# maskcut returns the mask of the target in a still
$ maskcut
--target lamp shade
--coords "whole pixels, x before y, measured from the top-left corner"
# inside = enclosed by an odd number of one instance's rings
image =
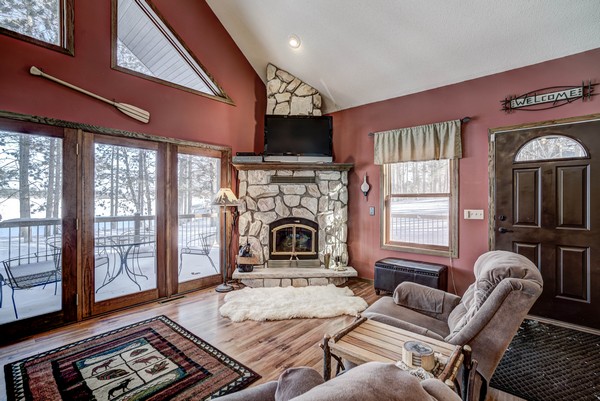
[[[238,200],[234,193],[232,192],[230,188],[220,188],[213,200],[213,205],[226,206],[238,206],[239,204]]]

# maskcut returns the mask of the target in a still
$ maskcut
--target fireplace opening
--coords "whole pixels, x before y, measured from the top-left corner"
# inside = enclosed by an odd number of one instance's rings
[[[302,218],[284,218],[271,223],[269,226],[269,260],[303,260],[312,259],[318,261],[318,223]]]

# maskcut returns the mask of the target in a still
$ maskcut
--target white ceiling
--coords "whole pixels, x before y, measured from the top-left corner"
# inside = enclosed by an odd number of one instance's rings
[[[600,0],[285,0],[206,0],[209,5],[262,79],[266,78],[266,65],[270,62],[294,75],[319,90],[325,99],[325,111],[329,112],[418,92],[557,58],[600,47]],[[286,42],[292,33],[301,37],[301,48],[294,50]]]

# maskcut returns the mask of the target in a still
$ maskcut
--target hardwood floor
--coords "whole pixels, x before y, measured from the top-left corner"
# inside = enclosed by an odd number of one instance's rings
[[[246,321],[241,323],[233,323],[229,320],[220,316],[218,310],[223,303],[224,294],[218,294],[211,288],[189,294],[182,298],[163,303],[148,304],[96,318],[27,338],[18,343],[0,347],[0,366],[48,350],[158,315],[165,315],[227,354],[259,373],[262,377],[257,383],[275,380],[284,369],[294,366],[310,366],[322,373],[322,352],[318,345],[325,333],[333,334],[354,320],[350,315],[327,319],[298,319],[269,322]],[[356,294],[362,297],[370,304],[379,298],[374,292],[372,283],[352,279],[348,285]],[[505,401],[515,401],[520,399],[494,390],[488,400]],[[6,399],[4,370],[0,374],[0,399]]]

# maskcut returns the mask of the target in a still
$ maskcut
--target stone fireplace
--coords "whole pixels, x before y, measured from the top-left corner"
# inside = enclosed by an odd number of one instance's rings
[[[352,164],[326,163],[322,164],[284,163],[264,163],[233,164],[238,171],[240,204],[238,225],[240,245],[250,244],[253,256],[259,260],[255,270],[259,274],[284,275],[284,268],[305,268],[301,275],[323,278],[330,270],[323,272],[324,254],[330,254],[332,262],[337,256],[343,266],[347,264],[348,171],[352,168]],[[235,272],[233,278],[247,278],[255,275]],[[356,275],[356,271],[350,267],[345,277]]]

